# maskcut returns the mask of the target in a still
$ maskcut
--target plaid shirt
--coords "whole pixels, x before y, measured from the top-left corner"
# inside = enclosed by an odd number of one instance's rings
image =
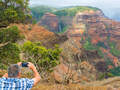
[[[21,78],[22,79],[14,78],[1,78],[0,81],[0,90],[30,90],[32,87],[34,83],[34,80],[33,79]]]

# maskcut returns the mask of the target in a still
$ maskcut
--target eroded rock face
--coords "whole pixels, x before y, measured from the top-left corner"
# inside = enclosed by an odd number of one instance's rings
[[[76,22],[74,23],[78,24],[82,24],[81,23],[85,24],[86,27],[89,35],[92,37],[96,38],[94,39],[100,39],[97,41],[105,41],[107,36],[111,35],[110,36],[110,39],[114,39],[118,40],[120,38],[119,34],[120,36],[120,23],[118,22],[116,22],[107,18],[105,18],[102,14],[98,13],[78,13],[76,16]]]
[[[59,30],[59,20],[57,16],[51,13],[46,13],[41,19],[39,23],[38,24],[38,25],[43,26],[47,28],[51,31],[54,32],[58,32]]]
[[[70,68],[71,71],[77,73],[72,77],[78,78],[74,81],[79,81],[81,76],[85,76],[85,77],[88,81],[93,80],[95,80],[97,75],[96,64],[100,61],[105,61],[105,59],[99,56],[97,51],[87,51],[83,50],[83,45],[84,41],[88,36],[91,38],[91,42],[94,46],[99,45],[100,49],[105,55],[105,57],[109,57],[112,61],[115,66],[117,67],[119,62],[118,57],[117,57],[110,53],[110,48],[108,44],[108,42],[113,42],[113,41],[116,42],[118,47],[116,48],[119,48],[120,42],[119,43],[120,35],[120,23],[109,19],[104,17],[104,14],[100,11],[96,11],[98,12],[92,12],[78,13],[73,21],[73,27],[68,30],[65,34],[68,36],[68,40],[61,45],[61,48],[63,48],[61,63],[64,63],[63,67],[64,65],[67,69],[69,65],[71,65]],[[65,72],[64,69],[59,66],[58,67],[58,71],[55,72],[61,76],[61,81],[65,79],[63,77]],[[88,64],[95,69],[92,69],[88,70],[87,64],[88,66]],[[84,68],[83,72],[81,66],[80,68],[81,63],[84,67]],[[88,33],[86,34],[84,36],[84,33]],[[60,69],[62,74],[60,74]],[[56,79],[58,81],[59,81],[57,77]],[[108,41],[108,37],[109,37],[109,41]],[[103,43],[104,45],[104,46],[102,45]],[[82,40],[83,38],[83,42]],[[85,62],[87,63],[84,63]],[[89,73],[90,72],[92,73]]]

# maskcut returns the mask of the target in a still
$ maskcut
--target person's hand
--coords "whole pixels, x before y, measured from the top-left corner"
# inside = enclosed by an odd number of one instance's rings
[[[20,62],[16,63],[20,66],[21,66],[22,62]]]
[[[29,62],[28,63],[28,67],[31,69],[35,69],[35,67],[33,63]]]

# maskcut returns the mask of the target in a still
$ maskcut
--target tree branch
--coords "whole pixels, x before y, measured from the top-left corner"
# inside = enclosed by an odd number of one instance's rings
[[[0,44],[0,48],[8,44],[10,42],[5,42],[7,43],[2,43]]]

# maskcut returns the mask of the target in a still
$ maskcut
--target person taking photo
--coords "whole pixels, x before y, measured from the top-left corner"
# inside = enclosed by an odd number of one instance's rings
[[[25,63],[20,62],[16,64],[11,64],[8,68],[8,73],[5,73],[1,79],[0,77],[0,90],[29,90],[39,82],[41,78],[35,66],[31,62]],[[21,65],[23,67],[27,67],[31,69],[34,73],[34,78],[31,79],[27,78],[21,78]]]

